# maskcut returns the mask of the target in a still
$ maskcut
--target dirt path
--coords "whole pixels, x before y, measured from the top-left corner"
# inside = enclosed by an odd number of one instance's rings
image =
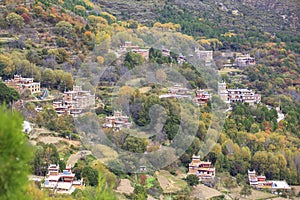
[[[79,147],[80,145],[80,141],[70,140],[69,140],[65,138],[50,136],[39,136],[38,139],[38,141],[42,142],[46,144],[57,144],[61,141],[63,141],[69,144],[70,145],[74,145],[72,146]]]
[[[187,183],[183,180],[175,176],[171,175],[168,171],[162,170],[158,171],[156,171],[155,174],[161,187],[162,188],[164,193],[175,193],[184,189],[187,185]]]
[[[119,186],[117,188],[117,192],[121,193],[124,194],[122,193],[129,195],[133,193],[134,189],[131,185],[130,182],[130,180],[128,179],[121,179]]]
[[[276,196],[268,192],[259,191],[255,189],[252,189],[252,194],[246,197],[241,197],[240,192],[242,188],[240,187],[238,187],[230,190],[231,192],[230,196],[233,198],[246,199],[270,199],[275,197]]]
[[[43,136],[45,137],[40,137],[39,136],[38,141],[42,142],[46,144],[58,144],[59,142],[60,140],[61,142],[61,138],[50,136]]]
[[[32,132],[29,136],[30,141],[31,140],[35,140],[36,139],[41,135],[49,135],[53,133],[55,133],[45,128],[34,128]]]
[[[170,184],[167,178],[163,176],[158,175],[157,177],[158,181],[160,184],[161,188],[165,191],[170,185]]]
[[[194,187],[192,192],[191,197],[195,198],[204,199],[210,199],[214,197],[221,196],[222,194],[222,193],[212,188],[206,186],[202,184],[201,184]]]
[[[87,150],[83,150],[76,153],[77,154],[72,154],[69,158],[67,162],[67,165],[70,165],[71,167],[75,167],[74,166],[79,159],[83,156],[90,155],[91,153],[92,152]]]

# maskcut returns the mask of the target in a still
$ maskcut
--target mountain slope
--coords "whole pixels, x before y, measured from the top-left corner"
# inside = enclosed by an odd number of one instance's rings
[[[242,31],[258,31],[261,33],[266,32],[279,34],[281,39],[286,35],[294,37],[299,35],[299,3],[295,0],[287,1],[255,0],[218,0],[214,1],[210,0],[189,0],[185,1],[179,0],[172,0],[156,1],[158,0],[145,1],[127,0],[129,1],[103,0],[96,0],[103,6],[103,10],[113,13],[120,19],[126,20],[133,19],[145,24],[152,24],[156,21],[168,21],[175,22],[170,19],[166,18],[170,9],[173,12],[178,13],[178,17],[185,18],[186,14],[193,16],[195,21],[201,18],[215,24],[215,28],[227,29],[238,33]],[[295,37],[292,41],[296,41]]]

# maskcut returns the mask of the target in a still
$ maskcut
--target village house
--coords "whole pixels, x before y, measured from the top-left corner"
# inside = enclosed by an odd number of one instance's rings
[[[209,161],[202,161],[200,160],[200,156],[193,155],[191,163],[189,165],[189,169],[188,174],[195,174],[199,179],[199,181],[203,181],[210,180],[214,179],[215,175],[215,168],[211,166],[211,162]]]
[[[170,50],[168,49],[162,49],[162,56],[166,57],[170,56]]]
[[[255,58],[250,56],[250,54],[243,54],[239,52],[224,51],[226,52],[222,52],[221,55],[223,57],[222,62],[223,60],[223,67],[235,67],[244,68],[249,66],[253,66],[256,64],[255,59]]]
[[[221,82],[223,83],[218,83],[218,93],[221,99],[226,103],[233,103],[238,102],[249,103],[250,105],[254,105],[254,103],[260,103],[261,99],[261,95],[257,94],[253,91],[248,89],[242,89],[238,88],[234,89],[227,89],[227,86],[225,82]]]
[[[249,103],[250,105],[254,105],[254,103],[259,103],[261,100],[261,96],[259,94],[255,94],[255,92],[251,90],[247,89],[242,89],[236,88],[238,89],[228,89],[228,101],[229,99],[230,103],[241,102]]]
[[[232,14],[237,16],[238,14],[239,16],[239,11],[236,9],[235,9],[231,11]]]
[[[218,95],[220,96],[221,100],[225,102],[225,103],[229,103],[228,99],[228,95],[227,86],[226,82],[218,82]]]
[[[123,116],[121,111],[114,111],[113,115],[105,118],[105,123],[103,125],[104,128],[112,128],[118,131],[119,130],[121,130],[123,128],[129,128],[133,125],[132,124],[129,120],[129,117],[125,115],[124,114]]]
[[[133,46],[131,41],[125,41],[123,45],[119,47],[121,48],[120,49],[121,51],[125,51],[125,52],[129,50],[138,49],[139,49],[139,46],[135,45],[134,44]]]
[[[24,78],[20,75],[14,75],[14,78],[9,80],[7,80],[4,82],[6,85],[15,89],[21,93],[26,90],[29,90],[31,93],[32,94],[40,92],[40,82],[34,82],[34,79],[32,78]]]
[[[149,59],[149,48],[140,48],[140,47],[136,45],[132,45],[132,42],[130,41],[125,41],[123,45],[120,46],[120,51],[123,52],[127,52],[129,51],[140,54],[142,56],[147,60]],[[205,61],[205,64],[210,64],[213,60],[213,51],[200,51],[199,49],[195,49],[196,54],[197,54],[200,59]],[[181,65],[185,62],[187,62],[187,59],[185,55],[179,54],[177,57],[177,61],[179,65]],[[163,48],[161,49],[162,55],[163,57],[167,57],[171,55],[171,51],[169,49]],[[192,56],[191,54],[190,56]]]
[[[278,119],[277,117],[277,122],[278,124],[281,120],[285,119],[285,115],[283,114],[281,109],[279,105],[278,107],[275,107],[276,113],[277,111]],[[272,106],[268,105],[266,105],[267,109],[269,110],[274,109]]]
[[[241,55],[236,57],[235,62],[234,64],[238,67],[243,68],[248,66],[252,66],[255,65],[255,58],[250,56],[249,54],[244,54],[246,55]]]
[[[185,61],[186,63],[186,56],[180,55],[177,57],[177,61],[179,65],[180,63],[180,65],[184,63]]]
[[[95,95],[90,93],[90,91],[82,90],[82,86],[74,86],[72,91],[65,91],[63,95],[63,100],[61,101],[54,101],[53,103],[53,107],[56,111],[59,114],[66,113],[71,114],[76,116],[77,115],[81,113],[85,109],[90,108],[95,106]]]
[[[149,48],[140,48],[140,47],[136,45],[132,45],[132,42],[130,41],[125,41],[123,45],[119,47],[121,52],[125,52],[129,51],[139,54],[144,58],[147,60],[149,59]]]
[[[257,176],[255,170],[252,171],[248,170],[248,179],[250,186],[260,190],[264,189],[268,189],[272,192],[276,192],[278,190],[291,190],[291,188],[287,183],[287,182],[283,180],[279,181],[271,180],[266,180],[266,177],[262,175]]]
[[[211,96],[210,94],[202,89],[198,89],[196,92],[196,96],[193,99],[194,102],[198,105],[202,106],[206,104],[210,98]]]
[[[160,95],[159,98],[191,98],[191,91],[187,88],[183,87],[179,84],[177,84],[173,86],[168,89],[168,93],[166,94]]]
[[[29,133],[32,131],[33,131],[34,124],[33,124],[28,121],[23,121],[23,132],[28,134]]]
[[[230,51],[231,50],[227,50],[222,52],[221,51],[221,56],[227,59],[230,59],[234,57],[234,52]]]
[[[226,51],[221,52],[221,54],[219,58],[219,60],[221,60],[223,64],[222,66],[225,67],[233,67],[235,66],[234,61],[235,60],[234,57],[235,57],[234,54],[235,56],[234,52],[228,50]]]
[[[149,58],[149,49],[145,49],[140,48],[136,49],[132,49],[131,51],[135,53],[140,54],[144,59],[148,60]]]
[[[195,51],[196,55],[200,58],[198,59],[205,61],[205,63],[211,63],[213,60],[213,51],[202,51],[198,49],[200,48],[196,48]]]
[[[75,178],[75,174],[71,172],[71,167],[66,165],[66,169],[62,171],[64,172],[59,172],[59,165],[54,164],[50,164],[48,168],[48,172],[44,181],[41,186],[43,189],[47,189],[52,191],[55,193],[66,194],[70,194],[74,192],[76,188],[81,188],[84,186],[83,181],[83,179],[79,180],[74,180]]]

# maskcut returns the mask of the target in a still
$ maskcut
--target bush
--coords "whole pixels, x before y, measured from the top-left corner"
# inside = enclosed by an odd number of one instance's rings
[[[97,170],[96,170],[89,166],[85,166],[82,171],[82,178],[83,176],[85,180],[88,185],[95,186],[98,184],[98,175]]]
[[[190,186],[194,186],[199,184],[199,179],[196,175],[192,174],[188,175],[186,179],[187,182]]]

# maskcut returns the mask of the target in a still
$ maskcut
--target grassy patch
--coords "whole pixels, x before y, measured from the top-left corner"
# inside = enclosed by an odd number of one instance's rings
[[[222,75],[223,74],[228,74],[230,72],[242,72],[242,70],[240,69],[234,68],[230,68],[226,67],[220,70],[219,69],[219,73]]]
[[[139,92],[142,93],[146,93],[150,91],[151,89],[151,87],[143,87],[139,89]]]
[[[4,37],[0,37],[0,44],[4,44],[15,41],[18,39],[16,38]]]
[[[269,192],[260,191],[258,190],[252,189],[252,192],[250,196],[247,196],[248,199],[267,199],[274,198],[277,196],[275,195],[274,195]],[[231,197],[236,198],[241,198],[240,192],[242,188],[240,187],[236,187],[238,188],[234,188],[230,190],[231,196]]]
[[[93,147],[93,153],[102,163],[106,163],[111,160],[116,160],[118,157],[118,153],[116,151],[109,147],[101,144],[98,144]]]
[[[156,174],[158,181],[160,185],[163,190],[164,193],[176,193],[183,190],[187,187],[187,182],[172,175],[167,171],[163,170],[156,172]]]
[[[154,186],[154,182],[157,180],[153,177],[148,177],[146,180],[146,184],[147,188],[152,188]]]

